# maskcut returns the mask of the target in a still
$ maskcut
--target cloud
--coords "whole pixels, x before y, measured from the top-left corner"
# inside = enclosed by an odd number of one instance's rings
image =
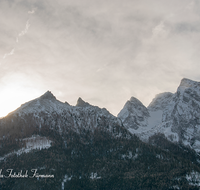
[[[27,20],[26,25],[24,30],[20,32],[16,38],[16,43],[20,42],[19,41],[19,37],[21,37],[25,35],[27,33],[30,26],[29,20]],[[15,48],[13,48],[10,53],[4,54],[3,59],[4,59],[8,56],[13,55],[15,51]]]
[[[20,32],[18,36],[20,37],[26,34],[27,33],[30,26],[29,20],[27,20],[26,25],[24,30]]]
[[[146,106],[156,94],[165,91],[175,91],[178,84],[182,77],[187,77],[196,80],[200,80],[200,75],[198,67],[200,46],[197,42],[200,40],[199,31],[200,18],[197,1],[185,0],[179,0],[169,3],[165,0],[152,0],[151,2],[147,0],[138,1],[134,0],[112,0],[108,1],[78,0],[61,0],[57,1],[53,0],[46,1],[34,0],[11,0],[13,1],[2,0],[0,3],[0,33],[1,37],[0,42],[0,55],[4,56],[4,52],[9,52],[11,47],[14,47],[18,54],[6,60],[6,65],[1,66],[0,75],[11,75],[9,71],[23,73],[34,78],[38,77],[39,79],[35,84],[35,89],[40,84],[44,84],[42,88],[45,90],[50,90],[63,101],[67,101],[73,105],[79,96],[95,105],[102,107],[107,107],[112,113],[117,114],[125,102],[132,96],[137,96]],[[17,44],[19,38],[27,34],[28,31],[29,35]],[[30,31],[30,21],[32,26]]]
[[[160,24],[155,27],[152,31],[153,37],[153,39],[161,37],[166,37],[166,36],[168,33],[168,31],[167,31],[163,21],[161,22],[160,23]]]
[[[35,12],[34,8],[33,10],[29,11],[28,10],[28,14],[34,14]]]
[[[8,56],[13,55],[15,51],[15,49],[12,49],[10,53],[4,55],[3,58],[4,59]]]

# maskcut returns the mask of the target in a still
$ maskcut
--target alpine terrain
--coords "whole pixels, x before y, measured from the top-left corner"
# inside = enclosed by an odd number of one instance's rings
[[[39,189],[44,190],[57,189],[62,190],[67,189],[116,190],[120,189],[124,190],[131,189],[135,190],[162,189],[200,189],[200,83],[187,79],[182,79],[181,83],[176,93],[163,93],[156,96],[147,108],[140,101],[133,97],[127,102],[116,118],[107,109],[94,106],[79,98],[76,106],[61,102],[49,91],[38,98],[26,103],[0,120],[0,189],[5,190]]]
[[[143,142],[148,142],[149,138],[155,134],[164,134],[167,139],[173,142],[177,142],[193,149],[198,152],[200,151],[200,82],[196,82],[185,78],[181,80],[180,85],[177,90],[177,92],[173,94],[169,92],[158,94],[153,100],[147,108],[138,100],[132,97],[125,105],[118,115],[118,116],[122,121],[124,125],[132,134],[136,134]]]

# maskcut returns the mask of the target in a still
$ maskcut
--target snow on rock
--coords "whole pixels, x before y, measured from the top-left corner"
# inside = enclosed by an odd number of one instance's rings
[[[50,113],[55,112],[60,113],[64,111],[62,110],[66,110],[69,109],[70,105],[66,102],[65,103],[58,101],[54,95],[49,91],[47,91],[47,92],[38,98],[35,99],[26,103],[21,105],[18,109],[10,113],[9,115],[17,114],[21,115],[26,114],[33,113],[37,114],[39,112]]]
[[[146,107],[137,99],[133,97],[130,97],[132,98],[128,101],[126,103],[124,107],[118,115],[118,119],[119,117],[122,121],[124,126],[129,130],[133,129],[136,130],[140,127],[146,127],[147,125],[147,118],[149,117],[149,113]]]
[[[64,177],[64,178],[61,184],[61,189],[64,190],[65,188],[64,189],[64,185],[68,180],[69,182],[72,178],[72,176],[70,177],[68,177],[67,173]]]
[[[200,88],[199,90],[200,86],[200,82],[198,82],[185,78],[184,77],[181,81],[179,88],[178,86],[178,91],[183,92],[188,89],[192,89],[191,88],[196,91],[200,92]]]
[[[101,177],[97,175],[99,174],[92,172],[90,176],[90,179],[94,180],[95,179],[100,179]]]
[[[174,142],[178,142],[190,147],[197,151],[200,151],[200,82],[198,82],[183,78],[175,94],[169,92],[158,94],[149,105],[147,108],[144,106],[137,100],[133,98],[125,104],[124,108],[119,112],[118,116],[122,121],[124,126],[133,134],[135,134],[142,140],[147,142],[149,137],[157,133],[161,133],[165,135],[170,141]]]
[[[128,154],[122,154],[121,157],[123,159],[131,159],[136,160],[138,157],[138,153],[132,153],[132,151],[128,151]],[[133,154],[134,154],[134,155],[133,156]]]
[[[66,174],[64,177],[64,178],[61,184],[61,189],[64,190],[65,188],[65,184],[66,182],[71,180],[73,176],[70,176],[70,177]],[[100,175],[99,177],[98,175],[95,171],[95,174],[93,171],[90,175],[90,179],[94,180],[97,179],[101,179]],[[81,176],[78,178],[81,179]]]
[[[196,139],[193,145],[192,144],[192,148],[197,152],[200,152],[200,141]]]
[[[89,130],[93,132],[96,128],[104,128],[112,133],[114,136],[119,137],[122,135],[122,131],[123,129],[122,125],[121,120],[112,115],[109,111],[104,108],[102,108],[102,109],[96,106],[93,106],[88,104],[87,106],[76,106],[72,107],[70,113],[71,113],[71,117],[69,119],[73,121],[70,123],[75,123],[75,128],[77,133],[79,133],[82,128]]]
[[[16,154],[19,156],[20,155],[23,153],[29,153],[30,151],[38,149],[39,150],[43,149],[47,149],[51,147],[51,142],[53,142],[45,137],[42,137],[38,135],[36,136],[34,136],[27,138],[21,140],[25,141],[26,146],[18,150],[19,151],[14,151],[5,155],[2,157],[0,157],[0,161],[1,161],[10,156]]]
[[[166,93],[161,93],[157,95],[156,96],[149,105],[148,108],[149,111],[151,111],[164,110],[169,104],[169,103],[171,100],[173,96],[173,93],[169,92],[164,92]]]
[[[51,147],[51,142],[53,142],[45,137],[42,137],[38,135],[36,136],[31,136],[33,137],[22,139],[25,141],[26,145],[26,149],[39,149],[39,150],[43,149],[47,149]]]
[[[29,114],[37,119],[37,123],[40,127],[44,122],[53,129],[58,130],[60,134],[67,132],[68,129],[73,130],[78,133],[84,132],[83,128],[92,132],[97,128],[103,128],[111,132],[116,137],[122,136],[125,131],[130,135],[123,127],[125,127],[130,133],[135,134],[143,141],[148,142],[149,137],[157,133],[163,133],[171,142],[178,142],[190,147],[197,151],[200,151],[200,82],[197,82],[183,78],[175,94],[169,92],[158,94],[149,105],[147,108],[136,98],[132,97],[127,101],[117,118],[111,114],[104,108],[102,109],[96,106],[93,106],[79,98],[76,106],[70,106],[67,102],[63,103],[57,100],[53,94],[49,91],[40,97],[24,104],[15,111],[9,114],[9,116],[21,116],[24,120],[24,116]]]
[[[191,173],[186,175],[186,178],[190,185],[197,186],[199,186],[200,188],[200,173],[193,171]]]
[[[10,120],[14,119],[18,121],[22,119],[25,127],[29,124],[31,120],[33,126],[37,126],[41,129],[42,126],[49,126],[50,129],[58,131],[60,135],[67,134],[71,130],[79,134],[87,131],[94,132],[97,128],[104,129],[110,132],[113,136],[118,137],[129,135],[129,137],[131,136],[124,128],[120,119],[112,115],[109,111],[104,108],[100,108],[96,106],[91,105],[79,98],[76,106],[72,106],[67,103],[63,103],[57,100],[53,94],[49,91],[42,96],[24,104],[19,108],[13,112],[8,115]],[[6,118],[0,121],[0,124],[5,125],[7,121]]]
[[[150,111],[149,114],[150,112],[150,117],[148,119],[148,124],[150,127],[154,127],[161,124],[162,122],[162,117],[163,111],[162,110],[159,110],[155,111]]]

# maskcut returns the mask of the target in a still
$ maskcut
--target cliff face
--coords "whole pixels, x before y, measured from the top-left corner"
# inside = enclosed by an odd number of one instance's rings
[[[126,128],[131,130],[132,129],[136,130],[141,127],[146,127],[147,125],[147,120],[149,116],[149,113],[146,107],[137,99],[133,97],[130,97],[132,98],[128,101],[126,103],[124,107],[118,115],[118,117],[122,120],[123,124]]]
[[[200,151],[200,95],[200,83],[187,79],[182,79],[176,93],[164,93],[157,95],[147,108],[142,105],[142,109],[146,111],[141,115],[141,118],[146,118],[139,122],[134,118],[137,118],[137,110],[135,113],[131,110],[135,110],[139,107],[133,104],[131,105],[127,102],[123,109],[117,116],[121,119],[124,125],[131,133],[136,134],[144,141],[148,141],[148,138],[157,133],[161,133],[165,135],[170,141],[175,142],[179,142],[185,145],[189,146],[197,151]],[[135,125],[134,129],[129,128],[131,125]],[[132,124],[127,125],[127,121],[131,121]],[[127,103],[131,106],[127,110]],[[141,123],[145,120],[145,124]]]

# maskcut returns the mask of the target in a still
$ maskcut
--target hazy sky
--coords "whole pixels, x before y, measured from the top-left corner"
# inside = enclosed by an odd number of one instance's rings
[[[189,78],[200,82],[200,0],[194,0],[79,0],[0,0],[0,111],[0,116],[15,109],[23,103],[39,96],[49,90],[60,100],[75,105],[79,97],[93,105],[107,108],[112,114],[117,115],[127,100],[132,96],[136,97],[147,106],[156,94],[167,91],[175,92],[182,78]]]

